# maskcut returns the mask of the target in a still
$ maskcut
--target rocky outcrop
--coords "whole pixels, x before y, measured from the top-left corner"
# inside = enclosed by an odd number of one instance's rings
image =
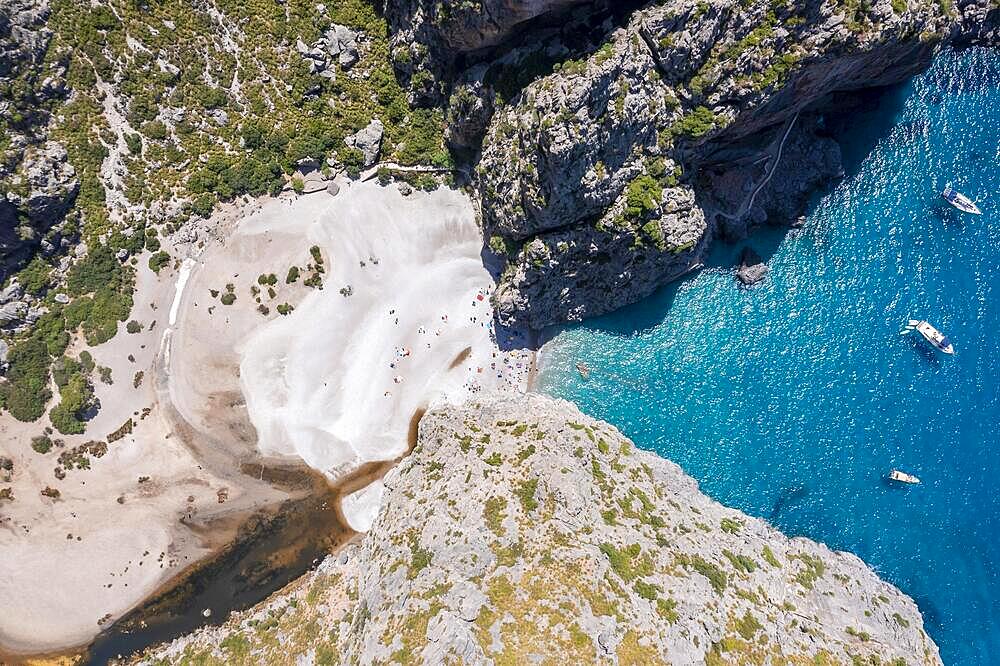
[[[362,166],[367,169],[377,161],[381,148],[381,144],[384,132],[384,126],[378,118],[373,118],[366,127],[351,135],[345,137],[345,143],[350,147],[359,150],[363,157]]]
[[[7,199],[26,215],[32,222],[39,226],[50,224],[66,213],[74,200],[79,188],[79,184],[74,167],[68,163],[66,149],[58,142],[50,141],[41,146],[29,148],[25,156],[23,177],[16,176],[12,181],[13,187],[12,191],[8,192]]]
[[[386,13],[392,33],[392,54],[395,68],[410,82],[413,101],[440,102],[446,91],[445,79],[451,74],[455,61],[462,56],[500,44],[533,20],[560,15],[576,6],[586,6],[586,12],[593,12],[608,3],[589,0],[484,0],[473,2],[462,0],[395,0],[386,4]]]
[[[349,70],[360,60],[359,41],[360,34],[345,26],[333,23],[315,43],[310,46],[298,39],[296,49],[303,57],[309,66],[310,72],[325,78],[335,79],[337,75],[336,64],[344,71]]]
[[[0,283],[10,271],[29,257],[52,226],[59,223],[75,198],[79,185],[74,169],[68,162],[65,148],[57,142],[47,141],[47,128],[53,103],[67,94],[65,53],[48,53],[53,32],[46,25],[50,12],[48,3],[26,0],[13,0],[0,5],[0,130],[4,137],[0,159]]]
[[[897,83],[924,69],[940,45],[956,40],[996,43],[1000,9],[990,9],[989,0],[973,0],[954,8],[924,0],[903,3],[880,0],[868,6],[831,3],[742,3],[731,0],[681,0],[650,5],[638,11],[600,47],[582,59],[564,61],[553,73],[534,82],[491,116],[476,171],[486,233],[493,248],[518,248],[509,254],[495,302],[501,321],[536,327],[602,313],[639,299],[698,264],[713,237],[743,238],[755,224],[793,220],[810,190],[840,172],[839,149],[820,132],[822,116],[840,93]],[[465,103],[479,112],[474,99]]]
[[[746,286],[751,286],[760,282],[764,279],[769,271],[769,268],[757,252],[748,246],[743,249],[740,259],[740,265],[736,273],[736,277],[739,282]]]
[[[805,539],[785,537],[766,523],[711,501],[676,465],[637,449],[613,427],[586,417],[569,403],[531,395],[516,399],[489,398],[463,406],[433,410],[422,418],[416,450],[386,477],[388,491],[378,518],[363,542],[327,559],[315,572],[257,608],[150,652],[142,661],[147,664],[238,658],[247,663],[535,663],[542,662],[630,664],[815,663],[940,664],[937,648],[923,631],[921,617],[913,601],[880,578],[858,558]]]

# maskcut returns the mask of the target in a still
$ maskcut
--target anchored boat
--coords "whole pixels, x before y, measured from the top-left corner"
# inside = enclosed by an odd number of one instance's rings
[[[982,212],[972,200],[954,189],[949,185],[942,191],[941,196],[953,206],[958,209],[964,212],[980,216]]]
[[[902,332],[905,334],[911,330],[915,330],[921,334],[933,347],[945,354],[954,354],[954,348],[949,338],[939,331],[927,321],[909,320],[907,328]]]
[[[913,475],[900,471],[896,469],[892,469],[889,474],[889,479],[902,483],[913,484],[917,484],[921,483],[920,479]]]

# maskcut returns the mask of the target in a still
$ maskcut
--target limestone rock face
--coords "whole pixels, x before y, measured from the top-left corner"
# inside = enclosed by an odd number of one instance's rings
[[[498,45],[531,20],[564,12],[575,6],[583,6],[589,9],[605,5],[604,1],[586,0],[482,0],[475,2],[460,0],[392,0],[386,4],[386,15],[393,33],[392,44],[394,63],[399,71],[410,78],[415,100],[440,101],[443,94],[442,80],[450,73],[454,61],[462,55]]]
[[[73,167],[68,164],[65,148],[47,139],[51,102],[68,94],[65,77],[67,64],[66,53],[50,48],[53,32],[46,24],[50,14],[49,3],[43,0],[10,0],[0,3],[0,91],[0,131],[4,136],[4,145],[0,153],[0,282],[37,249],[48,250],[41,242],[43,235],[56,225],[72,203],[79,186]]]
[[[34,222],[40,225],[53,222],[64,214],[72,204],[79,189],[79,184],[74,167],[68,163],[66,149],[58,142],[50,141],[35,149],[29,150],[25,157],[25,171],[24,176],[26,192],[22,197],[12,192],[8,196],[8,200],[12,200]]]
[[[327,560],[314,573],[253,610],[146,654],[144,662],[221,657],[236,638],[252,663],[289,663],[301,657],[309,663],[517,663],[697,664],[706,663],[941,663],[935,644],[925,635],[916,605],[857,558],[802,538],[787,538],[766,523],[714,502],[675,464],[637,449],[612,426],[586,417],[571,404],[531,394],[522,398],[493,398],[428,412],[420,422],[418,446],[385,480],[388,492],[379,515],[363,543]]]
[[[697,264],[713,237],[743,238],[756,225],[794,220],[810,190],[841,172],[839,149],[817,131],[823,116],[843,93],[900,82],[925,68],[938,48],[950,42],[999,43],[1000,9],[989,9],[989,0],[970,0],[952,9],[927,1],[909,2],[905,12],[882,0],[858,10],[832,3],[802,7],[793,3],[675,0],[640,8],[598,48],[582,59],[565,61],[496,110],[484,108],[473,82],[459,88],[472,112],[491,114],[475,175],[490,247],[520,247],[508,255],[496,303],[502,322],[538,327],[602,313],[638,299]],[[474,145],[464,134],[459,143]]]

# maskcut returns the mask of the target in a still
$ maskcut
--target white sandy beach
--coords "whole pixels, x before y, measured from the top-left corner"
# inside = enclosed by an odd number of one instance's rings
[[[307,240],[321,247],[328,266],[324,289],[308,294],[291,315],[273,320],[252,334],[240,347],[241,386],[262,453],[273,455],[295,455],[335,480],[369,462],[393,460],[406,452],[409,425],[417,410],[443,402],[459,403],[475,391],[524,390],[529,360],[525,353],[502,354],[491,339],[493,320],[488,297],[494,285],[480,258],[482,241],[469,199],[460,192],[445,189],[403,197],[396,188],[369,183],[349,184],[315,219],[293,214],[289,223],[300,226]],[[353,494],[341,507],[351,526],[362,531],[371,524],[381,492],[375,490]],[[277,221],[268,214],[241,224],[240,234],[262,233]],[[343,296],[339,289],[350,286],[351,296]]]
[[[42,455],[30,449],[30,440],[49,424],[47,417],[35,423],[19,423],[6,414],[0,419],[0,453],[14,459],[13,502],[5,503],[0,514],[0,595],[8,612],[0,614],[0,645],[13,652],[40,652],[87,642],[101,627],[98,621],[119,616],[205,552],[199,540],[177,522],[187,512],[213,511],[218,504],[215,492],[228,484],[200,468],[178,437],[171,436],[171,425],[158,402],[153,380],[160,337],[166,327],[166,308],[174,292],[172,272],[165,269],[159,279],[147,270],[139,273],[132,317],[145,325],[142,334],[128,334],[122,329],[112,341],[91,350],[97,364],[111,367],[114,384],[94,383],[102,407],[83,435],[52,437],[65,440],[65,447]],[[135,424],[133,433],[109,445],[105,456],[91,459],[91,469],[66,471],[66,479],[58,480],[53,473],[60,451],[115,432],[130,416]],[[49,485],[62,493],[57,500],[42,496],[39,491]],[[138,389],[132,383],[136,372],[145,374]],[[240,489],[231,487],[234,501]]]
[[[469,198],[460,192],[445,189],[403,197],[394,186],[345,182],[338,197],[325,193],[266,200],[230,208],[211,221],[223,242],[213,242],[154,276],[141,256],[132,318],[144,325],[140,334],[119,333],[112,341],[91,350],[97,363],[113,368],[114,385],[94,384],[101,408],[84,435],[64,437],[66,447],[102,439],[132,416],[136,428],[86,470],[72,470],[62,482],[52,477],[58,451],[43,455],[31,451],[30,439],[48,425],[48,418],[26,425],[0,416],[0,453],[14,459],[13,502],[4,503],[0,517],[0,598],[12,600],[14,612],[0,617],[0,647],[15,653],[39,653],[86,643],[100,630],[210,550],[189,524],[204,527],[212,518],[276,505],[289,495],[243,472],[244,465],[303,461],[335,482],[351,479],[340,507],[351,528],[366,531],[377,513],[383,485],[368,471],[407,452],[410,429],[419,410],[443,401],[458,402],[479,391],[524,391],[531,359],[530,352],[500,352],[492,339],[491,280],[480,259],[482,242]],[[319,245],[324,258],[323,289],[304,286],[312,245]],[[257,284],[259,274],[276,274],[273,297]],[[236,301],[226,306],[218,297],[231,283]],[[292,264],[303,270],[295,284],[284,283]],[[48,484],[61,490],[57,500],[39,495]],[[282,302],[295,307],[289,315],[277,314]],[[132,381],[140,370],[144,377],[136,389]]]

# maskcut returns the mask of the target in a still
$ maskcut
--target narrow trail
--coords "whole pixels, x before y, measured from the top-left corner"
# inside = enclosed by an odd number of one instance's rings
[[[759,193],[769,182],[773,176],[780,161],[784,145],[800,113],[796,112],[787,125],[769,170],[765,177],[757,186],[753,191],[748,199],[739,208],[736,213],[728,213],[716,210],[715,213],[720,216],[730,220],[738,220],[744,216],[753,207],[756,197]]]

